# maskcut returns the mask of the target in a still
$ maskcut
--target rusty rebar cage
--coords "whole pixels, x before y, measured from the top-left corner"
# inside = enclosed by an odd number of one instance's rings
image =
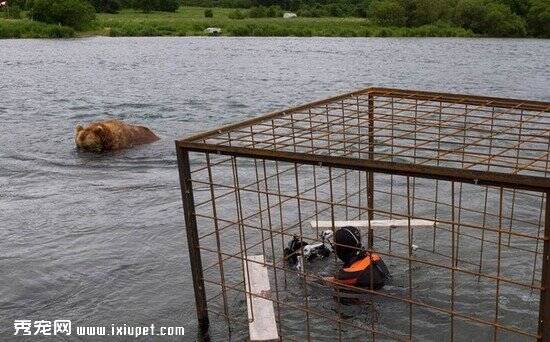
[[[202,332],[209,328],[209,316],[225,322],[221,333],[244,339],[249,321],[244,303],[247,296],[261,297],[273,302],[280,340],[414,340],[550,340],[550,253],[550,204],[549,200],[550,103],[508,99],[381,88],[368,88],[266,115],[176,141],[184,210],[198,321]],[[363,231],[368,249],[382,256],[393,276],[391,284],[379,290],[353,287],[360,304],[347,306],[334,299],[342,293],[318,282],[323,275],[332,272],[338,264],[336,258],[305,265],[304,273],[288,267],[282,250],[294,235],[309,243],[319,241],[319,231],[310,222],[334,221],[366,220],[370,225]],[[270,293],[253,293],[244,281],[252,254],[263,254],[271,285]],[[375,219],[407,219],[407,227],[371,228],[370,222]],[[412,227],[411,219],[433,220],[434,227]]]

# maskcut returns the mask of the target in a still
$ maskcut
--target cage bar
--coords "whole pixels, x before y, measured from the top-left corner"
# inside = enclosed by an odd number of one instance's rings
[[[247,339],[249,322],[254,321],[253,298],[273,304],[278,339],[287,341],[348,340],[469,340],[550,341],[550,254],[549,156],[550,148],[550,103],[524,100],[384,88],[367,88],[236,123],[176,141],[184,212],[199,328],[213,339]],[[365,250],[381,256],[393,276],[382,289],[327,283],[323,278],[335,273],[342,265],[336,257],[303,262],[303,268],[291,266],[283,250],[293,238],[311,244],[322,242],[320,234],[325,228],[333,232],[345,222],[359,226]],[[251,291],[249,265],[259,264],[267,269],[270,291]]]

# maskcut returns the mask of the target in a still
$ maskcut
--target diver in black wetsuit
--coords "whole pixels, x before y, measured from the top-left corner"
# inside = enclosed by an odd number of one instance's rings
[[[334,249],[339,259],[344,262],[343,266],[334,277],[325,278],[325,280],[335,284],[336,285],[340,284],[377,290],[383,287],[390,277],[389,270],[378,254],[367,252],[362,246],[360,232],[356,227],[349,226],[338,229],[334,236]]]

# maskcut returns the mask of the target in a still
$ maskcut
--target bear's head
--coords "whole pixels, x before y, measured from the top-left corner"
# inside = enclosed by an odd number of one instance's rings
[[[104,139],[105,133],[103,127],[96,125],[84,128],[80,125],[76,126],[75,138],[75,142],[78,148],[94,152],[101,152],[104,148]]]

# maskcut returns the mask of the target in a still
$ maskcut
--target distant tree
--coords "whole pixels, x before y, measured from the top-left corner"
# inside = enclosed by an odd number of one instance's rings
[[[154,1],[156,5],[156,6],[154,10],[158,11],[169,12],[174,12],[179,8],[181,4],[181,0],[156,0]]]
[[[230,8],[249,8],[258,4],[252,4],[251,0],[222,0],[216,5],[221,7]],[[207,2],[212,2],[212,0],[203,0]]]
[[[400,4],[404,10],[404,18],[405,22],[403,26],[413,26],[414,24],[413,20],[413,16],[417,6],[417,0],[392,0]]]
[[[363,17],[363,18],[367,17],[367,14],[370,3],[370,1],[362,1],[355,6],[355,15],[359,17]]]
[[[511,11],[509,7],[501,3],[492,2],[484,0],[460,0],[457,5],[455,11],[455,20],[461,27],[469,29],[476,33],[505,37],[510,36],[524,36],[526,33],[525,21]]]
[[[440,21],[444,21],[448,19],[450,15],[451,3],[447,0],[416,0],[415,3],[414,10],[410,13],[410,17],[411,17],[409,21],[411,26],[419,26],[427,24],[431,24]]]
[[[142,11],[146,13],[153,11],[174,12],[178,9],[181,4],[180,0],[134,0],[134,8]]]
[[[10,0],[6,2],[9,7],[17,7],[21,10],[30,10],[30,9],[32,6],[32,0]],[[0,0],[0,2],[4,1],[5,0]]]
[[[135,8],[134,4],[134,0],[116,0],[119,2],[120,6],[120,8]]]
[[[205,9],[204,14],[205,17],[207,18],[211,18],[213,17],[213,13],[212,9]]]
[[[268,7],[266,11],[266,16],[274,18],[275,17],[282,17],[283,13],[282,8],[276,5],[272,5]]]
[[[94,7],[96,12],[112,13],[116,13],[120,10],[121,6],[120,2],[117,0],[88,0]]]
[[[140,10],[145,13],[148,13],[154,10],[156,6],[154,2],[156,1],[154,0],[134,0],[133,3],[133,7],[136,9]]]
[[[21,17],[21,8],[17,5],[15,5],[10,3],[10,4],[4,6],[0,6],[0,18],[3,17],[10,19],[20,19]]]
[[[456,6],[455,11],[455,22],[461,26],[461,27],[468,28],[477,33],[481,33],[485,31],[487,26],[487,10],[484,0],[459,0]]]
[[[372,2],[368,10],[367,16],[374,21],[379,24],[383,26],[404,26],[406,22],[406,12],[404,7],[399,3],[395,1],[391,0],[384,0],[382,1],[376,1]]]
[[[526,16],[527,20],[529,33],[535,36],[546,38],[550,38],[550,2],[547,0],[534,0],[531,2],[531,6]]]
[[[301,17],[321,17],[325,15],[324,11],[322,11],[319,7],[315,7],[305,5],[300,7],[297,11],[297,15]]]
[[[505,37],[522,37],[526,35],[526,23],[524,19],[513,13],[509,7],[501,3],[490,3],[486,5],[488,9],[487,16],[487,22],[488,26],[485,32],[486,33],[492,36]]]
[[[94,7],[86,1],[82,0],[34,0],[29,15],[33,20],[49,23],[60,24],[72,27],[76,29],[81,29],[95,19],[95,14]]]
[[[323,6],[327,15],[327,16],[334,17],[342,17],[347,15],[349,11],[347,11],[346,6],[339,3],[332,3],[327,5]]]
[[[531,6],[530,1],[531,0],[500,0],[496,1],[499,2],[509,7],[513,13],[518,15],[521,16],[525,16],[529,10],[530,6]]]

